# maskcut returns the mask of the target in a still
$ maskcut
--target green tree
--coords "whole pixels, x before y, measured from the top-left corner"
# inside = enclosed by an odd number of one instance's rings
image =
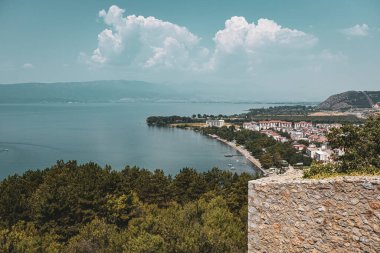
[[[45,172],[38,171],[27,171],[21,176],[18,175],[10,176],[2,181],[0,184],[0,225],[9,227],[15,224],[19,221],[30,221],[30,208],[29,199],[37,188],[41,183],[43,179]]]
[[[355,170],[362,168],[371,167],[380,168],[380,117],[370,117],[363,126],[346,125],[339,129],[334,129],[328,136],[330,145],[334,148],[340,148],[344,150],[345,154],[338,158],[341,164],[338,170],[340,172],[345,172]]]
[[[9,229],[4,229],[0,230],[0,248],[1,252],[18,253],[26,253],[53,252],[51,253],[59,252],[63,249],[63,245],[60,244],[57,240],[57,236],[53,234],[40,235],[38,231],[32,223],[27,223],[20,221]]]
[[[72,253],[90,253],[97,252],[108,253],[123,252],[123,246],[126,242],[125,243],[126,238],[124,238],[118,229],[115,225],[107,224],[104,220],[96,218],[91,222],[86,225],[80,229],[79,234],[75,236],[70,239],[66,248],[63,252]]]
[[[198,173],[193,169],[188,168],[184,168],[176,175],[173,181],[173,188],[175,196],[175,200],[180,203],[186,203],[198,199],[202,194],[206,192],[207,187],[206,186],[206,182],[204,179],[203,175]]]
[[[263,167],[266,169],[271,168],[269,167],[273,166],[273,162],[272,157],[268,152],[263,153],[260,157],[260,161]]]
[[[94,163],[90,163],[78,166],[76,162],[72,161],[66,163],[60,162],[46,173],[44,180],[35,191],[30,199],[31,214],[37,225],[43,231],[52,231],[66,238],[76,234],[80,226],[94,219],[98,214],[102,215],[106,200],[106,196],[110,193],[117,191],[117,181],[115,176],[107,169],[103,169]]]
[[[111,223],[115,224],[119,227],[126,227],[128,223],[133,217],[137,217],[140,213],[140,208],[141,204],[138,197],[136,193],[132,192],[129,195],[123,194],[119,196],[115,195],[107,195],[106,200],[106,209],[107,211],[105,216],[107,220]]]

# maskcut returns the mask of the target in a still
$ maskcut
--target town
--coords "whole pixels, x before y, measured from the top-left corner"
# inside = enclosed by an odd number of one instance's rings
[[[332,162],[336,156],[340,156],[344,154],[343,150],[337,149],[331,149],[328,145],[328,140],[326,136],[333,128],[338,128],[342,127],[342,124],[335,123],[331,124],[322,123],[314,124],[311,122],[299,121],[301,122],[291,122],[279,120],[265,120],[261,121],[243,122],[242,128],[247,130],[259,132],[273,138],[274,139],[279,142],[291,142],[293,148],[301,152],[305,151],[306,155],[315,160],[323,163]],[[221,127],[226,125],[224,120],[207,120],[205,124],[209,127]]]

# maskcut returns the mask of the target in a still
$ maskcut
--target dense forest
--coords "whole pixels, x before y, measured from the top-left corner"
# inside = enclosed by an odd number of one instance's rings
[[[204,115],[198,114],[194,114],[190,117],[184,116],[179,116],[175,115],[171,116],[151,116],[146,119],[146,122],[148,126],[157,126],[162,127],[167,126],[171,124],[177,124],[196,123],[204,123],[209,119],[223,119],[227,121],[231,121],[231,117],[237,117],[237,115],[230,116],[224,115],[212,115],[202,114]]]
[[[188,117],[185,117],[173,115],[174,116],[151,116],[146,119],[147,125],[150,126],[155,126],[162,127],[167,126],[171,124],[180,123],[192,123],[205,122],[205,120]]]
[[[248,116],[267,115],[308,115],[308,113],[315,112],[315,107],[313,106],[296,105],[292,105],[290,106],[273,106],[266,108],[260,108],[250,109],[248,114],[247,112]]]
[[[247,150],[251,152],[255,157],[259,159],[263,167],[267,169],[273,166],[280,167],[282,166],[282,160],[285,160],[289,163],[293,165],[297,163],[302,163],[307,166],[311,164],[311,158],[304,155],[305,154],[296,150],[292,147],[290,143],[282,143],[275,140],[273,138],[259,132],[247,130],[242,130],[238,131],[233,127],[223,127],[219,128],[215,127],[208,127],[201,130],[204,134],[214,134],[220,137],[229,141],[236,141],[237,144],[245,146]]]
[[[74,161],[65,162],[59,161],[56,165],[44,170],[28,171],[21,175],[9,176],[0,183],[0,252],[131,252],[135,253],[164,252],[246,252],[247,210],[247,182],[257,176],[244,173],[240,175],[215,168],[207,172],[198,172],[194,169],[184,168],[175,176],[165,175],[162,170],[151,171],[134,167],[127,167],[120,171],[114,171],[108,166],[103,168],[93,162],[81,165]]]

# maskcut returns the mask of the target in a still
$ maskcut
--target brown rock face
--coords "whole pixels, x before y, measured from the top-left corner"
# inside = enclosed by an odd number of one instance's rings
[[[380,252],[380,177],[344,177],[321,180],[305,180],[298,177],[282,179],[265,178],[249,182],[248,252],[286,253],[299,252]]]
[[[380,201],[376,201],[374,202],[370,202],[369,205],[371,208],[376,210],[380,209]]]

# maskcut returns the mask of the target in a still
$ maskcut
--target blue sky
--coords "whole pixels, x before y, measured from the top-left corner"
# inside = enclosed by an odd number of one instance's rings
[[[70,0],[62,1],[40,0],[0,0],[0,83],[78,81],[106,79],[131,79],[173,84],[187,88],[194,84],[240,96],[277,98],[320,99],[332,93],[353,89],[360,90],[379,90],[380,84],[380,1],[375,0],[319,1],[271,1],[265,0],[235,1],[215,0],[173,1],[142,0],[116,1]]]

